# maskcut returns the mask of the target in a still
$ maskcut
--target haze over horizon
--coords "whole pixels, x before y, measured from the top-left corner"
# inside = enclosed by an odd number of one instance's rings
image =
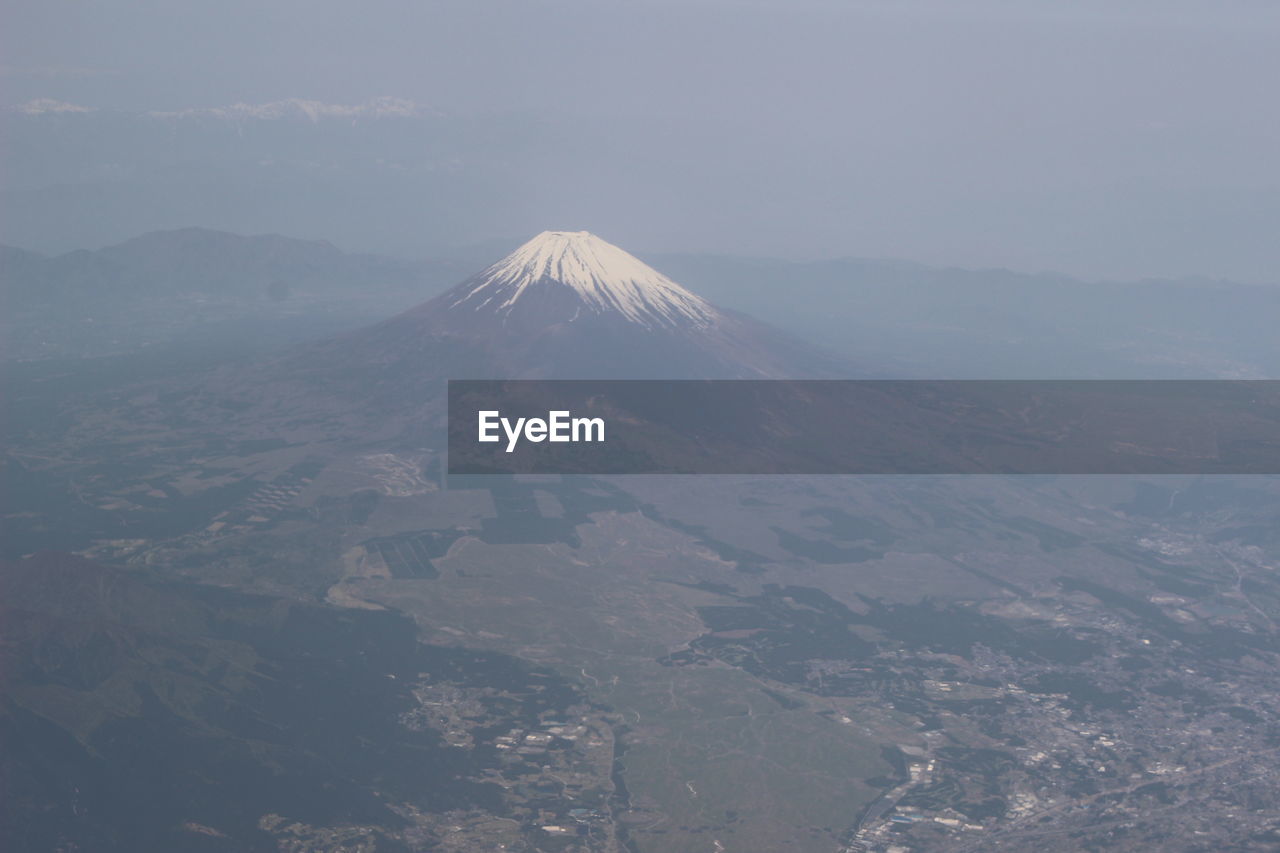
[[[1280,230],[1280,117],[1272,105],[1280,9],[1265,3],[1010,4],[773,2],[495,3],[366,4],[357,12],[335,3],[113,4],[66,11],[64,3],[5,2],[3,207],[0,242],[49,252],[100,246],[155,229],[194,226],[330,240],[347,250],[418,256],[560,228],[585,228],[644,251],[769,255],[797,259],[848,256],[898,258],[938,265],[1056,271],[1085,278],[1218,277],[1275,284],[1280,248],[1270,236]],[[209,111],[234,105],[272,104],[297,98],[315,103],[281,118]],[[42,99],[83,107],[83,112],[17,108]]]

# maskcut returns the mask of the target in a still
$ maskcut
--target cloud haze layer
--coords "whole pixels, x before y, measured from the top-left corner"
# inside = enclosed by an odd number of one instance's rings
[[[7,120],[6,190],[25,180],[20,201],[37,204],[36,221],[1,235],[42,248],[70,248],[51,228],[65,216],[46,188],[59,185],[153,217],[155,227],[195,224],[331,238],[351,248],[415,254],[463,243],[524,237],[546,228],[587,228],[647,250],[822,256],[893,256],[938,263],[1059,270],[1093,277],[1200,274],[1273,282],[1280,260],[1280,113],[1273,107],[1280,11],[1264,3],[1088,3],[648,2],[322,3],[7,3],[3,95],[10,107],[42,99],[125,113],[176,112],[301,100],[324,105],[360,105],[385,95],[439,114],[412,132],[425,150],[388,160],[379,144],[359,136],[272,148],[273,162],[308,144],[344,152],[332,170],[276,187],[267,206],[251,199],[255,178],[242,163],[264,152],[228,141],[196,143],[183,176],[149,174],[126,157],[90,152],[115,183],[85,177],[83,160],[67,160],[65,181],[51,174],[36,200],[26,155],[39,152],[39,172],[58,172],[37,132]],[[199,205],[181,195],[227,179],[226,162],[242,164],[229,179],[245,192]],[[75,238],[103,242],[128,236],[79,222],[68,205]],[[392,175],[395,169],[461,175],[451,186]],[[314,123],[312,134],[340,133]]]

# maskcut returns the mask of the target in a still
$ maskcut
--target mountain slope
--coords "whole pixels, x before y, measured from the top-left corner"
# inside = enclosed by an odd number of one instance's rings
[[[0,809],[0,848],[8,850],[96,850],[270,851],[303,848],[297,833],[310,837],[306,850],[435,850],[448,831],[433,815],[473,809],[511,812],[500,787],[486,780],[500,764],[498,755],[474,756],[450,745],[436,728],[405,721],[421,706],[414,692],[426,672],[451,672],[480,691],[504,689],[512,700],[489,722],[506,727],[522,724],[550,706],[560,715],[576,694],[556,676],[504,656],[419,644],[412,620],[386,612],[353,612],[156,579],[149,573],[117,570],[73,555],[50,552],[0,565],[0,787],[5,791],[5,808]]]

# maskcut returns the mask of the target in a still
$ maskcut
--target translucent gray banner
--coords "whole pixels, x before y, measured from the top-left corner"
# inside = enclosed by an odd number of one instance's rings
[[[1280,474],[1280,381],[665,381],[457,380],[449,382],[448,471],[457,474]]]

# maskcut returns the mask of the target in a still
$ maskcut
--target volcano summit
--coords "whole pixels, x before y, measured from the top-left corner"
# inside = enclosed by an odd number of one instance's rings
[[[475,277],[466,292],[449,307],[510,313],[522,299],[577,297],[579,309],[601,314],[616,312],[634,323],[652,327],[688,324],[706,328],[716,320],[714,307],[623,250],[587,232],[545,231]]]

